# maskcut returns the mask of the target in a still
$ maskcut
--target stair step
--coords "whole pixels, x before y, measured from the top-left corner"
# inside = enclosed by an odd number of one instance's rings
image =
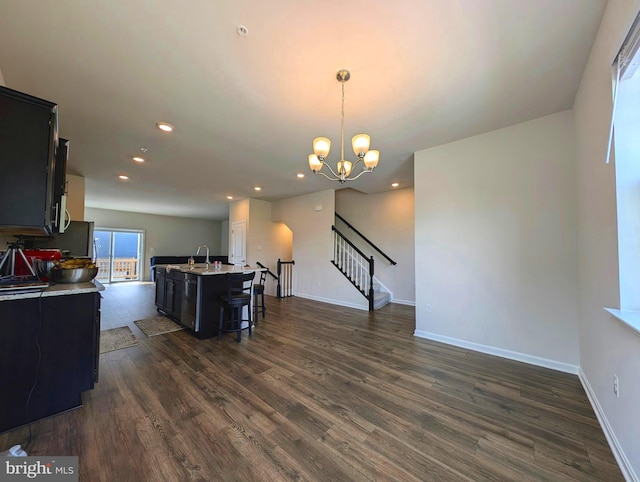
[[[378,291],[374,293],[374,310],[380,308],[384,306],[390,302],[391,297],[390,293]]]

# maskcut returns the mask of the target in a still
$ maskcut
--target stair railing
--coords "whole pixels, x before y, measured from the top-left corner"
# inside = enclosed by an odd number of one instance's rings
[[[295,265],[295,261],[282,261],[278,258],[277,267],[277,289],[276,294],[277,298],[293,297],[292,285],[293,271],[293,266]]]
[[[332,226],[333,235],[333,253],[334,259],[331,261],[340,271],[360,292],[368,301],[369,311],[373,311],[374,299],[373,279],[374,273],[374,260],[373,256],[367,258],[365,254],[342,234],[335,226]]]
[[[274,273],[270,271],[268,267],[264,265],[260,262],[259,261],[255,264],[261,268],[266,269],[267,274],[271,276],[272,278],[277,280],[279,278]]]
[[[383,257],[388,260],[391,265],[396,265],[397,263],[392,259],[372,242],[344,218],[336,212],[335,216],[342,221],[345,225],[359,236]]]

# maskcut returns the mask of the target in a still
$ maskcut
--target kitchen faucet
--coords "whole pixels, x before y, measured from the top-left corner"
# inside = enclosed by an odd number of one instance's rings
[[[206,244],[202,246],[199,246],[197,249],[196,256],[199,255],[201,247],[206,249],[206,264],[207,270],[210,263],[209,254],[210,254],[209,249]]]

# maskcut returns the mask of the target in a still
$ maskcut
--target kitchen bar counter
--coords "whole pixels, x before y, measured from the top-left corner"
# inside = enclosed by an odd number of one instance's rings
[[[0,291],[0,301],[45,297],[55,296],[70,295],[85,293],[91,293],[101,291],[105,289],[101,283],[95,280],[90,282],[73,284],[50,284],[42,290],[8,291]]]
[[[155,265],[158,268],[164,268],[167,272],[178,271],[185,273],[194,274],[200,276],[216,275],[229,273],[258,272],[265,270],[264,268],[256,267],[233,265],[225,265],[227,264],[220,265],[216,270],[212,262],[208,266],[203,263],[198,263],[193,265],[181,264]]]
[[[213,264],[206,265],[201,263],[191,266],[187,264],[175,265],[156,265],[156,293],[155,302],[157,309],[178,323],[193,331],[201,339],[213,337],[217,335],[220,316],[220,297],[226,290],[226,276],[216,276],[231,273],[262,272],[266,268],[228,265],[223,265],[215,269]]]

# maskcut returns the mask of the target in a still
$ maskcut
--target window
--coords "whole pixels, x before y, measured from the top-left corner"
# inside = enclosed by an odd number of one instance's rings
[[[640,21],[638,16],[613,64],[613,99],[614,109],[612,117],[612,136],[610,141],[614,141],[617,209],[620,300],[620,311],[640,312],[640,135],[640,72],[638,68],[640,61]],[[619,312],[614,314],[640,332],[640,323],[635,319],[640,313],[624,317]]]
[[[112,230],[97,228],[94,232],[96,247],[96,263],[99,269],[97,279],[102,282],[137,281],[142,280],[142,271],[141,267],[143,239],[143,231]]]

